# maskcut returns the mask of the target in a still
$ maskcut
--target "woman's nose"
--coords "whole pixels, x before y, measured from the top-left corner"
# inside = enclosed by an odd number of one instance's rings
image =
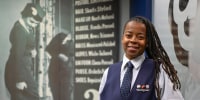
[[[137,37],[135,36],[131,36],[133,37],[129,40],[132,42],[136,42],[137,41]]]

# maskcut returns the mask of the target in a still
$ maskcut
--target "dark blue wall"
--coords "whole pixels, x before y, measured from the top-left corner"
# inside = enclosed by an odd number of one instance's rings
[[[150,20],[152,20],[152,0],[130,0],[130,17],[136,16],[140,15],[138,16],[143,16],[149,19]]]

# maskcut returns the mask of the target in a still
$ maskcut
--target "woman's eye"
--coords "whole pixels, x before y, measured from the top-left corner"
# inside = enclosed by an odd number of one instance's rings
[[[131,38],[133,36],[129,34],[126,35],[127,38]]]
[[[138,36],[138,39],[142,39],[146,38],[142,35]]]

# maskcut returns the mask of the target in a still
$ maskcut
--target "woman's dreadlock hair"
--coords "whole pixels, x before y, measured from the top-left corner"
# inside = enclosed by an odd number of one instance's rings
[[[155,86],[158,98],[160,100],[160,94],[159,79],[160,69],[160,65],[161,63],[164,70],[168,75],[173,84],[173,89],[180,89],[181,85],[179,79],[177,75],[177,71],[175,69],[168,56],[168,55],[164,49],[162,45],[158,35],[154,26],[149,20],[145,18],[140,16],[136,16],[129,20],[126,24],[129,22],[134,21],[139,22],[145,24],[146,28],[147,40],[147,48],[145,49],[148,57],[152,59],[156,62],[155,71]]]

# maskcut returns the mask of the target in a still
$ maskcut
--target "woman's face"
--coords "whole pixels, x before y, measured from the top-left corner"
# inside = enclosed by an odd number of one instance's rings
[[[122,38],[122,42],[123,48],[127,58],[132,59],[137,57],[141,55],[144,51],[146,47],[147,40],[146,33],[146,29],[145,24],[141,23],[142,22],[131,21],[129,22],[128,22],[124,30],[124,32]]]
[[[29,27],[35,28],[39,23],[39,21],[37,21],[32,17],[27,17],[25,21],[26,21],[26,23],[28,26]]]

